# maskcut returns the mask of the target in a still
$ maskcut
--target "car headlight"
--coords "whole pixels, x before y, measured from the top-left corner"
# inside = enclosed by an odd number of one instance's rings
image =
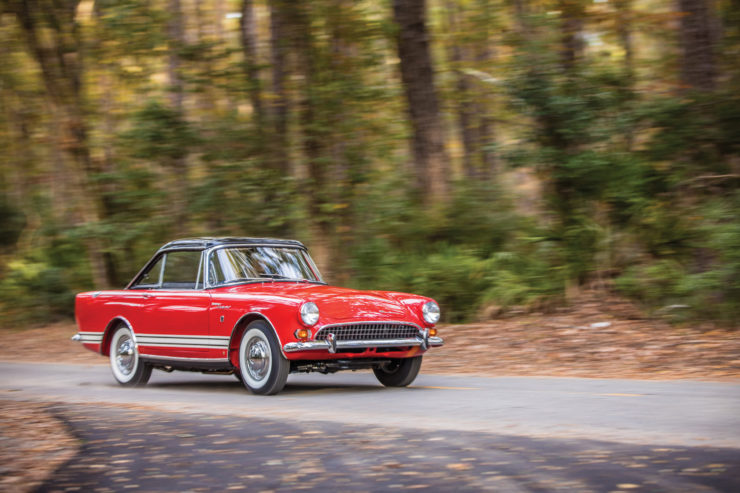
[[[306,302],[301,306],[300,311],[301,318],[304,324],[308,326],[312,326],[318,322],[319,316],[319,310],[316,304],[312,302]]]
[[[423,319],[430,324],[434,324],[438,322],[440,318],[440,310],[438,305],[433,301],[429,301],[423,305],[422,310]]]

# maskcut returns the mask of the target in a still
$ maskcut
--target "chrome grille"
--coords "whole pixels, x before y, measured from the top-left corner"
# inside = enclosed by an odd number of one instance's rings
[[[337,341],[374,340],[395,339],[405,339],[417,337],[419,334],[419,330],[415,325],[398,323],[386,323],[363,323],[327,326],[319,330],[315,337],[316,340],[326,340],[330,333],[334,334]]]

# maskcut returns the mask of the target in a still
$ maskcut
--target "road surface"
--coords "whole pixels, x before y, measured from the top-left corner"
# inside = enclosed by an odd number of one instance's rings
[[[118,387],[106,366],[0,363],[0,398],[46,402],[50,411],[67,423],[84,444],[78,457],[58,470],[40,491],[88,490],[213,491],[231,489],[292,491],[301,486],[314,491],[376,491],[424,487],[438,491],[740,491],[740,384],[687,381],[652,381],[514,377],[502,378],[421,375],[409,389],[381,388],[370,372],[291,376],[283,394],[267,397],[250,395],[233,376],[210,376],[191,373],[154,373],[148,387],[133,389]]]

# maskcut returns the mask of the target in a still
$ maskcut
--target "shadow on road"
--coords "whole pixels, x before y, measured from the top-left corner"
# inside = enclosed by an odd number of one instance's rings
[[[299,425],[281,420],[123,409],[78,405],[55,405],[49,410],[68,425],[83,445],[79,455],[57,470],[38,491],[80,490],[147,491],[223,491],[231,489],[286,491],[382,491],[412,488],[433,491],[566,491],[570,492],[649,491],[740,491],[740,450],[705,447],[670,447],[654,445],[631,445],[591,440],[555,440],[452,431],[428,431],[377,426],[344,425],[330,422],[304,422]],[[295,386],[296,392],[319,388]]]

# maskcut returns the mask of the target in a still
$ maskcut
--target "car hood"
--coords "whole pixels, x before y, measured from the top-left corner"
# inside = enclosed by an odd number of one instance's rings
[[[305,283],[268,282],[264,283],[239,285],[228,289],[230,296],[243,295],[250,297],[268,297],[274,300],[280,298],[287,304],[298,306],[303,302],[313,301],[320,308],[320,325],[345,322],[353,320],[372,321],[412,321],[418,324],[420,320],[411,305],[423,303],[426,298],[400,293],[381,291],[366,291],[323,285]]]

